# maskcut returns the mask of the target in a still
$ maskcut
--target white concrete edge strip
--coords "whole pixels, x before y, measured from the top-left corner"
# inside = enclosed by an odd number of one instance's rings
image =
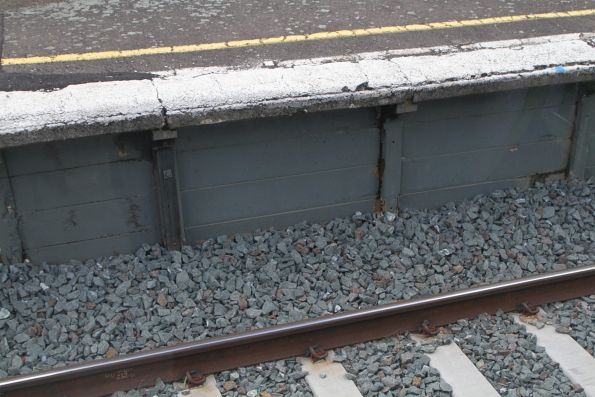
[[[586,397],[595,397],[595,358],[591,355],[569,335],[556,332],[554,326],[546,325],[540,329],[523,321],[518,315],[515,315],[515,321],[525,327],[529,333],[535,335],[538,345],[543,347],[550,358],[559,364],[561,369],[572,382],[581,386],[584,390]]]
[[[177,395],[179,397],[223,397],[217,387],[215,376],[211,375],[207,377],[205,382],[202,386],[178,392]]]
[[[329,352],[329,358],[315,362],[308,358],[298,358],[303,370],[309,372],[305,379],[315,397],[363,397],[354,382],[346,378],[346,371],[341,364],[332,361],[332,352]]]
[[[461,47],[438,47],[360,54],[348,57],[324,58],[282,62],[272,68],[264,67],[248,69],[216,67],[183,69],[157,73],[155,78],[143,80],[100,82],[73,85],[52,91],[0,91],[0,147],[81,136],[162,128],[175,128],[196,124],[209,124],[223,121],[291,114],[295,112],[383,105],[399,103],[408,98],[416,101],[539,85],[595,80],[595,34],[588,33],[480,43]]]
[[[455,342],[437,347],[434,353],[425,353],[430,359],[430,366],[438,370],[442,379],[452,387],[453,397],[500,397],[500,395],[460,348]],[[413,339],[419,343],[423,340],[423,336],[419,335],[413,335]]]

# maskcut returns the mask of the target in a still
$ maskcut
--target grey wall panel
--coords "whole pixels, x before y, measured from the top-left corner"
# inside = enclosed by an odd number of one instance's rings
[[[364,128],[357,130],[321,131],[317,134],[289,136],[280,133],[275,140],[263,142],[254,142],[243,145],[223,146],[194,151],[183,151],[178,153],[178,167],[180,175],[180,186],[182,191],[187,189],[283,176],[289,174],[298,174],[368,164],[378,156],[378,133],[376,128]]]
[[[572,132],[574,109],[571,103],[569,106],[544,109],[536,109],[463,117],[427,122],[406,123],[403,144],[403,154],[405,158],[423,157],[510,145],[516,145],[540,141],[569,138]]]
[[[374,174],[372,165],[344,169],[255,181],[218,187],[193,190],[182,193],[182,203],[184,210],[185,224],[187,228],[198,225],[267,215],[312,207],[325,206],[346,202],[368,199],[375,197],[377,186],[377,179]]]
[[[316,136],[323,133],[356,131],[376,126],[376,113],[374,109],[350,109],[329,112],[301,113],[291,116],[262,119],[247,120],[203,126],[181,128],[178,132],[178,144],[177,149],[181,152],[216,147],[275,141],[281,139],[302,136]]]
[[[6,164],[5,151],[0,151],[0,178],[8,178],[9,176]]]
[[[520,188],[524,189],[529,187],[531,182],[531,177],[524,177],[513,179],[487,182],[483,183],[459,186],[452,187],[415,193],[405,194],[400,196],[399,205],[402,208],[422,209],[427,208],[436,208],[448,202],[456,202],[471,198],[481,194],[488,194],[496,190],[515,188]]]
[[[136,233],[129,233],[104,238],[87,240],[37,248],[27,250],[27,256],[33,261],[39,263],[43,261],[55,264],[62,263],[66,263],[72,259],[86,259],[120,254],[134,252],[141,244],[149,242],[157,242],[159,237],[155,231],[145,231]]]
[[[300,223],[305,221],[314,223],[318,223],[327,221],[337,217],[345,217],[350,216],[357,211],[366,212],[372,211],[375,200],[371,199],[364,200],[311,208],[267,215],[218,223],[207,224],[193,227],[186,229],[186,235],[188,243],[193,243],[197,241],[221,235],[252,231],[256,229],[267,229],[273,227],[280,228],[290,225]]]
[[[450,201],[455,201],[492,190],[512,186],[525,185],[532,175],[564,171],[568,165],[578,87],[574,85],[543,87],[434,101],[419,104],[417,112],[400,115],[399,119],[403,124],[403,141],[399,206],[421,208],[425,206],[431,207]]]
[[[25,249],[36,248],[98,238],[102,238],[129,233],[134,233],[149,230],[158,230],[158,216],[156,212],[155,197],[148,191],[149,195],[127,197],[127,198],[84,204],[39,211],[24,214],[21,219],[21,228],[23,235],[23,245]]]
[[[509,147],[504,147],[408,160],[404,160],[402,178],[402,193],[409,193],[446,187],[478,183],[527,176],[540,173],[548,173],[565,169],[567,165],[570,143],[567,139],[559,141],[548,141]]]
[[[13,178],[13,189],[20,213],[36,211],[47,209],[122,198],[152,191],[154,185],[151,162],[145,161],[126,161],[81,167],[57,171],[24,175]]]
[[[56,141],[40,144],[12,148],[6,153],[7,162],[13,176],[51,171],[119,161],[139,159],[150,160],[150,147],[151,141],[148,133],[138,132],[134,133],[106,135],[61,141]]]
[[[422,102],[418,104],[417,112],[409,113],[399,116],[405,121],[421,121],[444,120],[453,118],[504,112],[562,106],[564,103],[573,102],[576,97],[577,85],[559,85],[557,86],[549,86],[495,93],[466,96],[442,100]]]
[[[139,235],[147,239],[142,241],[154,243],[158,241],[159,220],[157,216],[151,158],[151,141],[145,133],[112,135],[24,146],[7,150],[7,162],[20,222],[19,228],[25,253],[30,259],[59,262],[74,258],[88,258],[120,252],[131,252],[141,243]]]
[[[385,166],[381,194],[389,209],[400,207],[428,208],[508,187],[527,187],[533,175],[567,170],[577,86],[569,85],[545,87],[419,103],[417,112],[402,114],[386,122],[382,134],[376,109],[353,109],[185,128],[178,131],[176,151],[184,228],[189,244],[204,238],[273,226],[282,227],[303,221],[320,222],[339,216],[348,216],[355,211],[372,211],[379,191],[379,156],[383,157]],[[23,245],[27,256],[36,261],[60,262],[73,258],[85,258],[133,251],[144,242],[154,243],[159,240],[159,222],[149,134],[139,133],[96,137],[9,149],[6,154],[8,171],[0,168],[0,193],[3,199],[13,194],[20,219],[7,217],[12,227],[0,229],[0,249],[14,236],[9,230],[20,230],[23,239],[7,245]],[[585,133],[584,168],[586,176],[595,176],[595,130]]]
[[[181,197],[186,235],[189,240],[225,232],[248,231],[260,226],[273,225],[282,226],[298,220],[297,213],[324,215],[326,220],[343,213],[354,202],[371,210],[370,202],[374,200],[378,189],[377,167],[380,137],[375,108],[296,115],[265,120],[254,120],[180,130],[177,144]]]

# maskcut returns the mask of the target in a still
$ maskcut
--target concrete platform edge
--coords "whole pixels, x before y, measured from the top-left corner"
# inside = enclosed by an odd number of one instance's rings
[[[288,61],[251,69],[217,67],[184,69],[157,73],[158,77],[144,80],[120,81],[79,84],[52,91],[22,91],[0,92],[0,147],[18,146],[30,143],[59,140],[85,136],[216,123],[234,120],[277,116],[305,112],[397,104],[407,100],[420,101],[544,85],[595,81],[595,33],[550,36],[519,40],[480,43],[458,47],[446,46],[361,54],[354,56]]]

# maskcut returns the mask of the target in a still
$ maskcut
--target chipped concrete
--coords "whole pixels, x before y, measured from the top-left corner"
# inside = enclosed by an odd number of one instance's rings
[[[264,66],[247,69],[227,67],[193,68],[157,73],[155,77],[146,80],[101,82],[73,85],[51,92],[27,91],[0,92],[0,147],[90,135],[164,128],[175,128],[196,124],[208,124],[232,120],[293,114],[297,112],[396,104],[412,97],[416,101],[530,86],[595,80],[595,49],[592,35],[571,34],[540,38],[476,44],[462,47],[441,47],[359,54],[351,57],[326,58],[281,62],[274,68]]]
[[[159,128],[162,122],[161,113],[162,108],[157,98],[156,92],[151,80],[131,80],[125,81],[79,84],[52,91],[28,91],[0,92],[0,98],[2,117],[0,130],[4,133],[20,135],[23,133],[29,137],[20,142],[56,140],[99,133],[103,130],[111,131]],[[85,132],[83,128],[94,128]]]

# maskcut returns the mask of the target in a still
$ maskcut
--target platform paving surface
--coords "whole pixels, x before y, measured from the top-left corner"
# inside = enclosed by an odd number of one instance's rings
[[[355,29],[477,19],[590,9],[594,8],[593,1],[583,0],[518,2],[494,0],[408,0],[395,2],[390,0],[364,1],[346,0],[278,0],[269,2],[216,0],[61,0],[5,0],[0,3],[0,59],[76,53],[143,49],[165,46],[188,45]],[[229,48],[200,52],[139,56],[92,61],[2,65],[0,72],[0,87],[15,89],[49,78],[74,82],[113,79],[114,75],[127,79],[142,77],[141,73],[197,66],[255,66],[267,61],[302,59],[377,51],[445,45],[458,45],[488,41],[593,31],[595,15],[528,21],[493,25],[489,20],[477,26],[381,34],[354,38],[338,38],[304,42],[300,41],[255,47]]]

